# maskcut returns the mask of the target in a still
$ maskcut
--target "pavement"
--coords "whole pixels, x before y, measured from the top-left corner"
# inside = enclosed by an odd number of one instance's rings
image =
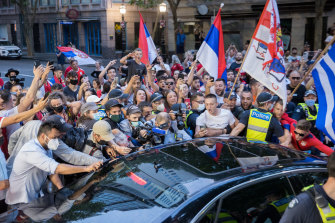
[[[35,57],[35,59],[27,58],[22,57],[20,60],[10,59],[0,59],[0,71],[1,77],[5,82],[9,80],[9,78],[5,77],[6,72],[7,74],[8,69],[12,68],[16,69],[20,72],[17,78],[25,78],[24,83],[24,87],[28,87],[31,83],[34,76],[33,71],[33,70],[34,61],[40,57]],[[46,65],[47,61],[53,61],[57,63],[56,57],[54,54],[49,56],[45,55],[41,58],[41,64]],[[94,65],[82,65],[84,66],[80,66],[90,78],[91,80],[91,78],[90,74],[94,71],[95,67]],[[105,67],[109,60],[106,60],[102,62]],[[49,77],[50,79],[52,76],[52,72],[50,72]],[[64,67],[66,67],[70,64],[66,64],[66,66]]]

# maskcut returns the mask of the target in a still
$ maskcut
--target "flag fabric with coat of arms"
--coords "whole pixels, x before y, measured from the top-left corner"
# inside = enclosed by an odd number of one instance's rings
[[[335,125],[335,90],[333,85],[335,82],[335,43],[328,52],[315,66],[312,72],[312,75],[314,80],[319,102],[319,109],[316,122],[316,127],[324,133],[331,139],[334,144],[335,142],[335,131],[334,133]]]
[[[224,44],[222,28],[221,19],[221,8],[220,8],[212,25],[205,39],[197,53],[197,59],[202,65],[210,75],[216,79],[219,78],[223,78],[226,82],[227,80],[226,63],[225,59]]]
[[[57,47],[59,51],[63,53],[63,55],[69,59],[74,59],[78,61],[78,65],[84,65],[91,64],[95,64],[96,61],[94,60],[85,53],[77,49],[69,47]]]
[[[142,17],[141,13],[139,13],[140,15],[140,19],[139,38],[139,43],[138,47],[142,50],[143,55],[141,61],[142,63],[147,64],[149,61],[151,65],[157,56],[158,56],[157,51],[155,45],[147,28]]]
[[[285,77],[284,57],[284,52],[280,22],[279,14],[277,4],[275,0],[268,0],[265,6],[252,38],[250,47],[245,59],[242,70],[258,81],[263,85],[276,94],[282,99],[285,107],[287,100],[287,91]]]

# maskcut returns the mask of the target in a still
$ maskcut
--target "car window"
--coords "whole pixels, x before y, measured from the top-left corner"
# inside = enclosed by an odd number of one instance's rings
[[[327,180],[328,176],[328,174],[325,168],[325,172],[318,172],[298,173],[291,176],[289,176],[289,179],[293,188],[294,189],[296,194],[299,194],[301,191],[314,184],[322,184]]]
[[[240,223],[250,222],[255,223],[264,222],[269,223],[274,222],[278,222],[292,198],[294,197],[294,193],[287,178],[284,176],[282,177],[260,182],[256,184],[252,184],[245,188],[234,192],[226,197],[221,199],[211,208],[207,212],[200,221],[202,223],[223,222]]]

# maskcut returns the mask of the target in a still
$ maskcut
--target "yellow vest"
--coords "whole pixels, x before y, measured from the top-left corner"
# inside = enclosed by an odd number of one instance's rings
[[[270,205],[276,208],[276,209],[281,216],[285,211],[289,204],[289,203],[293,198],[293,196],[287,196],[283,198],[282,198],[279,200],[273,202],[268,205]]]
[[[308,107],[305,103],[300,103],[297,105],[300,105],[302,107],[306,114],[306,120],[311,121],[315,121],[317,118],[318,111],[319,105],[317,104],[315,104],[316,110],[317,111],[316,115],[313,116],[313,114],[312,116]]]
[[[238,221],[237,221],[229,214],[225,212],[220,212],[218,217],[218,221],[216,222],[221,223],[238,223]],[[215,215],[213,214],[207,214],[207,217],[212,221],[216,220],[215,219]]]
[[[256,109],[251,109],[250,112],[247,129],[247,133],[246,137],[250,139],[253,139],[261,141],[265,141],[268,130],[272,116],[272,114],[268,112],[264,113],[259,111]]]

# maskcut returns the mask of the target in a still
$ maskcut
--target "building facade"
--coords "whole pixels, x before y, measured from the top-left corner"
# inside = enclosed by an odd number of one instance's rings
[[[39,5],[37,9],[35,22],[33,27],[34,43],[35,52],[46,53],[55,53],[57,45],[66,45],[69,41],[79,49],[91,55],[102,56],[106,58],[113,57],[117,52],[122,50],[122,41],[125,41],[126,49],[131,50],[138,46],[139,24],[139,19],[138,8],[125,3],[126,7],[126,12],[123,20],[120,12],[121,0],[39,0]],[[10,0],[1,0],[5,2],[0,3],[0,39],[4,40],[8,40],[22,47],[26,46],[22,28],[23,24],[17,5],[12,4]],[[157,13],[157,9],[145,10],[141,10],[142,15],[147,24],[150,33],[153,29]],[[122,32],[123,23],[125,26],[124,32]],[[125,38],[121,37],[125,34]]]
[[[307,42],[311,45],[311,49],[314,49],[315,9],[315,2],[320,0],[277,0],[281,22],[284,43],[287,50],[293,47],[297,47],[299,51],[303,50],[304,43]],[[251,39],[259,18],[267,0],[227,0],[223,2],[225,4],[221,12],[223,31],[226,50],[230,44],[236,45],[238,50],[242,50],[246,41]],[[178,26],[183,28],[186,37],[185,50],[191,49],[195,49],[195,37],[194,30],[203,30],[206,35],[219,8],[221,2],[215,1],[191,0],[182,0],[179,5],[177,12],[178,18]],[[327,35],[327,28],[331,27],[335,22],[335,0],[326,0],[323,16],[322,38],[323,41]],[[169,10],[168,31],[168,37],[169,41],[168,46],[170,51],[175,50],[173,18]],[[325,45],[322,42],[322,47]]]

